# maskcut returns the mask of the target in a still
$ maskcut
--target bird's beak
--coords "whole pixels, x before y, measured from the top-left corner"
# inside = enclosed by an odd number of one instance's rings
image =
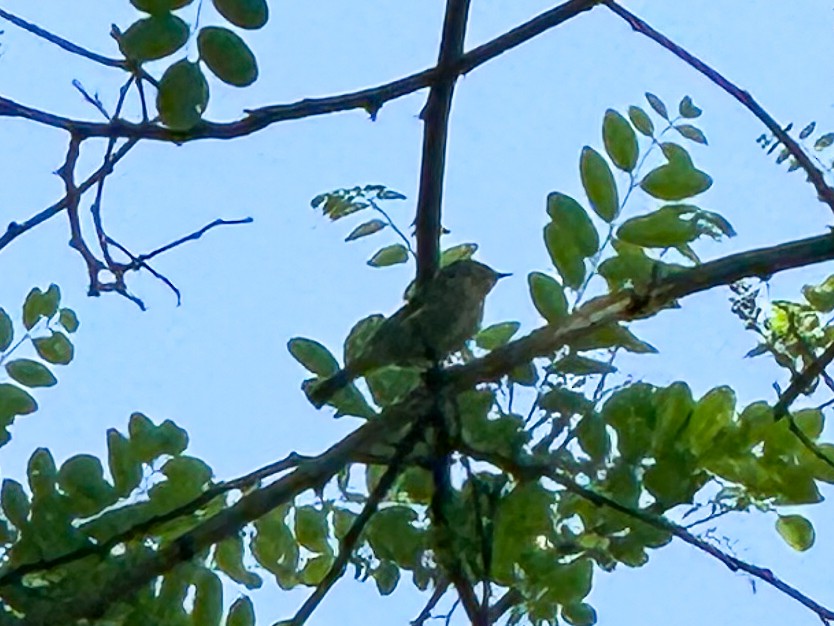
[[[512,276],[512,273],[504,273],[496,272],[496,280],[499,280],[506,277]]]

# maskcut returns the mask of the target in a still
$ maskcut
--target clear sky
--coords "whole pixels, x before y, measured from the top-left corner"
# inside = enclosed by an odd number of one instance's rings
[[[152,249],[216,219],[253,216],[253,225],[219,229],[160,258],[155,266],[183,290],[182,307],[162,285],[145,275],[132,278],[131,287],[150,307],[146,313],[120,297],[88,298],[82,260],[69,249],[67,224],[61,216],[29,233],[0,253],[0,306],[16,310],[31,287],[56,282],[81,319],[74,364],[58,371],[59,385],[38,395],[42,410],[15,423],[12,443],[0,451],[1,475],[18,476],[35,446],[50,446],[58,462],[77,452],[104,453],[107,427],[125,428],[131,411],[178,422],[191,433],[190,452],[212,464],[218,479],[233,478],[291,452],[317,453],[359,424],[314,411],[297,388],[305,374],[284,348],[290,336],[312,336],[337,349],[352,323],[371,312],[395,310],[413,267],[373,270],[364,263],[377,247],[392,242],[387,233],[351,245],[342,242],[351,225],[331,224],[311,209],[308,201],[319,192],[366,183],[382,183],[409,196],[392,212],[402,228],[410,224],[416,193],[425,91],[385,105],[375,123],[358,111],[282,124],[247,138],[185,145],[141,144],[121,165],[105,186],[104,216],[111,233],[136,253]],[[691,149],[697,165],[714,176],[715,184],[698,202],[730,219],[740,236],[720,244],[697,244],[703,258],[824,232],[832,218],[799,173],[787,175],[754,142],[763,129],[741,106],[681,62],[634,32],[605,8],[598,8],[500,57],[459,80],[452,119],[445,204],[449,243],[477,241],[480,259],[515,276],[501,283],[488,303],[487,322],[520,319],[528,330],[539,322],[527,294],[526,273],[551,268],[541,237],[547,192],[558,190],[582,198],[577,161],[583,144],[601,147],[600,128],[605,109],[644,103],[642,93],[651,90],[673,105],[686,93],[705,111],[700,121],[711,145]],[[208,119],[233,120],[246,108],[344,92],[383,83],[434,64],[442,19],[443,2],[322,0],[318,2],[271,2],[271,20],[263,30],[245,36],[259,59],[261,78],[252,88],[238,90],[213,83]],[[780,123],[817,121],[829,131],[834,125],[830,87],[834,13],[825,0],[795,3],[634,0],[623,4],[751,92]],[[591,598],[603,624],[815,624],[816,618],[785,597],[730,572],[687,546],[675,544],[653,553],[647,567],[597,575]],[[620,368],[657,385],[686,379],[698,395],[718,384],[733,385],[741,402],[776,398],[771,383],[786,380],[768,361],[742,359],[755,340],[729,312],[728,290],[716,290],[634,327],[661,354],[619,360]],[[8,25],[0,25],[0,94],[22,103],[75,118],[98,119],[70,83],[76,78],[112,107],[122,75],[65,52]],[[21,120],[0,119],[0,221],[23,220],[61,197],[62,185],[52,172],[63,162],[66,135]],[[834,605],[831,564],[834,516],[824,503],[805,512],[817,524],[817,545],[804,556],[790,551],[775,534],[772,516],[749,514],[719,524],[713,535],[726,538],[738,556],[769,567],[825,605]],[[128,2],[4,0],[3,8],[98,52],[117,56],[109,25],[127,27],[137,16]],[[310,623],[406,624],[423,604],[406,580],[393,597],[378,599],[374,586],[342,581]],[[477,45],[555,4],[538,0],[474,0],[467,47]],[[269,585],[255,596],[262,624],[289,617],[308,591],[286,594]],[[823,279],[830,266],[777,277],[772,284],[773,297],[795,297],[804,281]],[[96,168],[103,145],[82,154],[83,167]],[[639,195],[625,210],[637,215],[653,206]]]

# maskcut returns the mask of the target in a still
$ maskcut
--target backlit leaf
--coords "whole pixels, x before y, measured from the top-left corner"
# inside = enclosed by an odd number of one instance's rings
[[[804,551],[812,547],[815,541],[815,533],[812,523],[800,515],[785,515],[778,518],[776,524],[777,531],[784,540],[795,550],[800,551]]]
[[[242,38],[232,31],[220,27],[211,26],[200,29],[197,40],[200,58],[219,79],[228,84],[239,87],[244,87],[254,83],[258,76],[258,66],[254,55]]]
[[[591,205],[595,212],[606,222],[612,222],[616,217],[619,210],[619,201],[617,188],[611,170],[606,161],[599,153],[589,146],[585,146],[582,151],[580,159],[580,171],[582,183]]]
[[[171,129],[177,131],[186,131],[191,129],[201,120],[209,101],[209,87],[198,63],[192,63],[184,58],[167,68],[160,81],[156,104],[162,122]]]
[[[610,108],[605,114],[603,125],[603,138],[606,151],[614,164],[623,171],[631,172],[636,165],[639,151],[636,137],[632,127],[621,114]]]
[[[338,361],[324,345],[314,340],[300,337],[292,338],[288,343],[288,349],[291,354],[300,364],[313,373],[323,377],[327,377],[336,373],[339,369]]]
[[[27,387],[49,387],[55,385],[57,381],[53,374],[43,365],[39,362],[28,359],[16,359],[6,363],[5,367],[8,374],[15,381]]]

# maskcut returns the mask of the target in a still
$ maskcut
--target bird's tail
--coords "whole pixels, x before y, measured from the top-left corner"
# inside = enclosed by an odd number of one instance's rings
[[[320,408],[326,403],[339,391],[346,386],[351,383],[354,377],[350,370],[343,369],[332,376],[320,382],[312,384],[307,393],[309,399],[316,408]]]

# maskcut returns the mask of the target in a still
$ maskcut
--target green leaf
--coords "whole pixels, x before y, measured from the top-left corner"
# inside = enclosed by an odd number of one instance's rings
[[[597,231],[584,208],[575,200],[571,197],[558,192],[551,192],[547,198],[547,212],[560,229],[569,234],[578,252],[585,257],[589,257],[595,254],[599,249],[599,237]]]
[[[136,459],[140,462],[148,463],[164,454],[171,455],[180,454],[188,445],[188,434],[168,419],[157,427],[146,415],[136,412],[130,416],[128,428],[131,448]]]
[[[561,612],[563,619],[572,626],[593,626],[597,621],[597,614],[594,608],[590,605],[586,603],[572,603],[562,607]]]
[[[617,188],[611,171],[606,161],[599,153],[589,146],[585,146],[582,151],[580,159],[580,171],[583,187],[594,211],[604,220],[610,223],[615,219],[619,211],[619,201]]]
[[[116,498],[112,486],[103,478],[103,468],[100,460],[95,456],[87,454],[77,454],[65,461],[62,465],[57,476],[58,485],[71,500],[75,510],[85,516],[93,515],[114,502]]]
[[[703,171],[690,167],[670,163],[654,169],[647,174],[640,183],[640,187],[651,196],[664,200],[680,200],[700,194],[710,188],[713,180]]]
[[[111,428],[107,431],[108,465],[117,494],[121,497],[126,497],[138,487],[142,478],[142,465],[134,454],[129,440],[116,429]]]
[[[547,370],[565,374],[569,374],[577,376],[583,376],[616,373],[617,368],[609,363],[596,360],[581,355],[573,354],[569,354],[549,366]]]
[[[332,554],[326,554],[317,556],[307,561],[298,576],[300,582],[305,585],[310,586],[316,586],[322,581],[333,564],[334,558]]]
[[[138,10],[154,15],[166,13],[179,9],[189,4],[194,0],[130,0],[131,4]]]
[[[67,308],[61,308],[59,315],[59,322],[64,329],[71,333],[75,333],[79,326],[79,322],[74,310]]]
[[[459,244],[443,251],[440,256],[439,267],[445,267],[456,261],[470,259],[478,249],[478,245],[474,243],[465,243],[463,244]]]
[[[353,241],[380,231],[389,225],[386,222],[380,219],[374,219],[357,226],[345,239],[346,242]]]
[[[27,296],[24,302],[23,309],[23,320],[24,326],[28,331],[34,326],[41,316],[50,320],[57,311],[60,300],[60,291],[57,285],[51,284],[47,291],[43,292],[37,287],[32,289]]]
[[[423,533],[412,525],[419,515],[412,508],[407,506],[396,505],[379,510],[366,527],[366,537],[377,558],[391,561],[404,568],[413,568],[418,564],[423,546]]]
[[[605,114],[603,125],[603,138],[606,151],[614,164],[620,169],[631,173],[636,165],[639,152],[636,136],[632,127],[622,115],[613,109],[608,109]]]
[[[800,515],[785,515],[778,518],[776,524],[777,531],[787,544],[795,550],[800,552],[805,551],[811,548],[815,541],[815,533],[812,523]]]
[[[812,121],[803,128],[799,135],[799,139],[802,140],[807,139],[814,131],[816,127],[816,122]]]
[[[538,375],[538,371],[533,362],[527,362],[516,366],[509,372],[508,377],[510,382],[518,384],[523,386],[532,387],[536,385],[539,379]]]
[[[590,412],[583,416],[576,428],[577,440],[582,448],[592,460],[598,463],[603,461],[608,455],[611,449],[611,439],[607,430],[605,422],[599,414],[595,412]]]
[[[814,148],[817,150],[821,150],[826,148],[834,144],[834,132],[830,132],[819,137],[814,144]]]
[[[531,272],[528,276],[528,284],[534,305],[539,312],[549,323],[554,324],[561,320],[567,315],[568,303],[561,284],[551,277],[540,272]]]
[[[349,510],[340,508],[335,508],[333,517],[334,535],[337,540],[341,541],[347,534],[357,516],[357,514]]]
[[[807,285],[802,288],[803,295],[808,302],[815,310],[826,313],[831,312],[834,308],[834,275],[830,275],[820,285]]]
[[[236,582],[243,585],[248,589],[256,589],[261,587],[263,582],[260,576],[247,570],[243,562],[245,552],[242,537],[237,534],[217,544],[214,557],[217,568]]]
[[[226,19],[233,24],[244,29],[258,29],[264,26],[268,19],[268,8],[266,0],[213,0],[214,5],[218,12]]]
[[[211,26],[200,29],[197,40],[200,58],[219,79],[228,84],[239,87],[244,87],[254,83],[258,76],[258,68],[255,56],[242,38],[235,33],[225,28]]]
[[[0,308],[0,353],[1,353],[8,349],[14,337],[14,333],[13,324],[11,318],[3,308]]]
[[[645,92],[645,96],[652,109],[662,117],[668,120],[668,112],[666,107],[659,97],[649,92]]]
[[[141,19],[132,24],[121,36],[119,40],[119,47],[126,58],[141,62],[164,58],[180,49],[187,42],[189,34],[189,27],[182,19],[169,13],[163,13]]]
[[[731,423],[734,414],[736,399],[735,393],[730,387],[721,386],[712,389],[699,400],[694,409],[685,432],[686,437],[692,452],[698,458],[710,449],[716,438]]]
[[[405,493],[411,501],[420,504],[429,504],[434,491],[434,486],[432,474],[428,471],[424,469],[416,467],[412,467],[405,470],[399,479],[397,485],[398,489]]]
[[[331,548],[328,542],[329,531],[326,512],[311,506],[296,507],[295,516],[295,534],[299,544],[316,553],[331,553]]]
[[[395,564],[389,561],[382,561],[378,567],[374,571],[372,575],[379,591],[380,595],[385,596],[390,595],[395,590],[400,578],[400,570]]]
[[[322,377],[328,377],[333,375],[339,371],[339,365],[337,360],[325,346],[315,340],[297,337],[288,341],[288,349],[291,355],[303,366],[309,371]]]
[[[566,286],[577,289],[582,285],[586,271],[584,256],[577,247],[572,231],[556,222],[551,222],[545,226],[543,233],[546,247],[554,265],[562,277]]]
[[[51,336],[32,339],[34,346],[39,356],[50,363],[65,365],[71,362],[74,354],[74,349],[72,344],[65,334],[59,331],[52,331]]]
[[[590,411],[593,407],[593,403],[585,397],[582,393],[568,389],[564,387],[557,387],[550,390],[540,397],[538,405],[541,409],[550,412],[554,412],[566,416],[581,415]]]
[[[520,328],[520,322],[505,322],[492,325],[479,331],[475,338],[475,342],[478,347],[485,350],[493,350],[508,343]]]
[[[408,250],[403,244],[392,244],[381,249],[374,254],[367,262],[368,265],[374,267],[385,267],[403,263],[408,260]]]
[[[693,410],[695,405],[690,388],[685,382],[675,382],[669,386],[658,390],[655,396],[655,402],[657,414],[657,419],[653,434],[653,451],[660,453],[673,447]]]
[[[39,362],[28,359],[17,359],[12,361],[7,362],[5,366],[7,373],[13,380],[27,387],[49,387],[55,385],[57,381],[53,374],[43,365]]]
[[[30,504],[29,499],[22,485],[15,480],[6,478],[2,482],[2,487],[0,487],[0,503],[7,519],[19,529],[25,527],[30,510]]]
[[[690,119],[697,118],[702,114],[702,110],[695,105],[694,105],[690,96],[686,96],[679,102],[679,112],[682,117]]]
[[[194,585],[194,597],[191,617],[193,624],[201,626],[219,626],[223,613],[223,587],[220,578],[210,570],[201,568],[195,578]]]
[[[676,208],[682,205],[666,205],[647,215],[636,217],[628,220],[621,225],[617,231],[617,237],[623,241],[644,247],[652,247],[663,248],[679,246],[691,242],[698,238],[700,232],[696,219],[682,219],[682,212]]]
[[[229,609],[226,621],[226,626],[255,626],[255,617],[254,608],[251,600],[246,595],[238,598],[234,601]]]
[[[674,126],[675,130],[683,136],[693,141],[705,145],[709,144],[703,132],[695,126],[688,124],[680,124]]]
[[[30,457],[27,467],[27,477],[30,489],[34,496],[33,500],[46,497],[54,492],[57,475],[57,471],[54,460],[50,451],[45,448],[37,448]]]
[[[648,115],[644,110],[637,106],[630,106],[628,110],[628,116],[635,128],[643,135],[649,137],[653,136],[654,131],[654,127],[653,123]]]
[[[421,369],[413,367],[388,366],[372,371],[365,376],[368,386],[374,401],[378,406],[387,406],[403,398],[412,390],[418,386],[422,380]]]
[[[186,58],[169,66],[160,80],[156,102],[158,111],[162,122],[171,129],[177,131],[188,131],[200,122],[208,104],[209,98],[209,87],[198,63],[191,63]]]
[[[569,344],[577,351],[583,351],[616,347],[622,347],[631,352],[638,353],[657,353],[656,348],[638,338],[625,327],[614,322],[600,327],[574,340]]]
[[[7,424],[11,422],[11,419],[18,415],[25,415],[30,414],[37,410],[38,406],[34,398],[26,391],[14,385],[7,383],[0,383],[0,424]]]
[[[299,547],[285,521],[287,507],[279,507],[254,522],[256,533],[250,545],[254,557],[258,563],[276,576],[276,582],[284,589],[290,589],[298,583],[297,576],[297,570],[299,559]]]

